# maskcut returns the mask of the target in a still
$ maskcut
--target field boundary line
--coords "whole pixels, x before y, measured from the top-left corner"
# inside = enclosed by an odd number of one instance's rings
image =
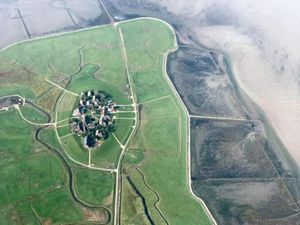
[[[13,107],[18,111],[21,118],[22,119],[26,122],[32,125],[37,126],[48,126],[53,125],[51,126],[56,126],[56,123],[38,123],[32,122],[25,118],[22,113],[20,109],[19,105],[14,105]]]
[[[59,124],[64,122],[73,118],[78,118],[76,116],[72,116],[67,118],[66,118],[56,122],[56,124]],[[57,128],[64,126],[66,125],[60,125],[62,126],[57,126]],[[68,125],[70,124],[65,124]]]
[[[115,111],[117,112],[113,112],[112,114],[123,113],[135,113],[135,111]]]
[[[62,128],[70,125],[68,124],[63,125],[57,126],[57,128]]]
[[[121,142],[116,136],[113,132],[112,135],[118,143],[122,149],[125,147]]]
[[[89,155],[88,165],[91,166],[91,149],[88,149]]]
[[[182,127],[182,122],[180,108],[179,110],[178,106],[175,101],[174,98],[171,98],[173,103],[174,104],[176,109],[178,113],[178,124],[179,122],[178,129],[178,134],[180,135],[179,142],[180,149],[179,152],[179,156],[182,150],[182,129],[181,131]]]
[[[188,115],[192,118],[195,118],[211,120],[228,121],[245,122],[251,122],[260,121],[258,120],[251,120],[244,118],[239,118],[229,117],[209,116],[193,115]]]
[[[134,105],[132,104],[126,105],[122,104],[124,105],[120,104],[117,104],[114,106],[119,107],[128,107],[126,106],[130,107],[128,106],[134,107]]]
[[[46,78],[45,81],[46,81],[51,84],[57,87],[67,93],[69,93],[75,96],[79,96],[79,95],[71,91],[67,90],[59,85],[51,81]]]
[[[162,96],[157,98],[150,99],[143,102],[138,103],[138,105],[146,104],[149,103],[161,100],[169,98],[171,98],[171,95],[164,95],[166,96]]]
[[[61,139],[74,135],[74,133],[70,133],[66,135],[60,137]]]
[[[128,120],[135,120],[137,118],[132,118],[120,117],[116,117],[115,119]]]
[[[37,212],[34,207],[30,204],[30,208],[32,211],[34,215],[38,221],[40,225],[43,225],[42,220],[39,216]]]
[[[148,189],[152,191],[157,198],[156,202],[154,202],[154,206],[157,211],[161,217],[165,222],[168,225],[169,225],[169,223],[166,218],[162,211],[161,211],[157,205],[159,202],[161,198],[160,197],[157,191],[152,187],[148,184],[146,177],[143,173],[139,168],[135,167],[135,168],[142,177],[142,179],[145,185]]]

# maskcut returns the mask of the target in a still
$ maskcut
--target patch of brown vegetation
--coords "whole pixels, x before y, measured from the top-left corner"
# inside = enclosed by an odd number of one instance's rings
[[[46,92],[39,98],[38,99],[37,104],[47,111],[50,112],[52,112],[53,111],[57,100],[61,92],[61,90],[59,88],[53,87]]]
[[[108,221],[109,217],[108,214],[101,210],[93,210],[85,208],[81,209],[83,210],[84,216],[85,221],[92,222],[99,222],[103,223]]]
[[[105,206],[109,206],[112,205],[113,201],[113,192],[111,192],[111,194],[104,199],[103,203]]]
[[[52,221],[51,218],[49,218],[44,221],[44,225],[52,225]]]
[[[6,77],[10,74],[9,73],[5,72],[0,72],[0,77]]]

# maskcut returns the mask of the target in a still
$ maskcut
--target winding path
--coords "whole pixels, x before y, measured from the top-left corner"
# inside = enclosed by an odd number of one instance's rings
[[[171,25],[164,21],[156,18],[147,17],[138,18],[114,23],[118,30],[120,39],[120,44],[129,84],[135,115],[135,123],[132,131],[125,144],[124,144],[118,160],[117,167],[114,169],[100,168],[91,166],[89,159],[89,164],[84,164],[73,159],[68,153],[64,147],[57,132],[58,124],[64,122],[64,120],[58,121],[57,109],[65,93],[77,96],[79,95],[67,90],[49,80],[45,80],[63,91],[58,100],[55,109],[55,121],[50,124],[50,120],[46,123],[34,123],[24,118],[18,107],[21,118],[25,121],[36,126],[43,126],[37,130],[36,139],[41,143],[46,146],[58,156],[62,160],[68,171],[70,179],[70,191],[75,201],[87,207],[91,207],[78,199],[73,189],[72,190],[73,177],[72,172],[63,154],[46,143],[39,138],[39,132],[46,127],[53,125],[55,128],[55,132],[59,142],[64,152],[69,159],[75,163],[84,167],[91,169],[115,173],[116,175],[115,195],[114,214],[114,225],[119,225],[120,194],[121,192],[120,188],[121,170],[122,161],[132,138],[136,131],[138,126],[138,118],[137,107],[138,105],[133,90],[133,83],[129,72],[127,55],[122,30],[118,25],[118,24],[130,22],[143,19],[149,19],[159,21],[167,25],[173,32],[175,40],[175,48],[163,54],[163,71],[169,85],[183,108],[188,120],[187,150],[187,168],[189,189],[195,199],[200,202],[211,221],[215,225],[217,224],[206,205],[199,197],[195,195],[191,187],[190,158],[190,118],[195,116],[190,116],[188,111],[167,73],[166,66],[168,54],[178,49],[175,31]],[[83,69],[82,60],[81,47],[79,50],[80,58],[79,67],[77,71],[71,74],[71,79]],[[80,32],[84,30],[89,30],[107,26],[107,24],[90,28],[80,29],[82,30],[72,31],[72,33]],[[60,36],[71,32],[64,32],[59,34],[49,35],[52,36]],[[2,51],[21,42],[17,42],[2,49]],[[50,36],[45,37],[34,38],[34,40],[48,38]],[[24,43],[28,41],[20,41]],[[167,98],[168,96],[161,97]],[[233,119],[239,121],[239,119]]]

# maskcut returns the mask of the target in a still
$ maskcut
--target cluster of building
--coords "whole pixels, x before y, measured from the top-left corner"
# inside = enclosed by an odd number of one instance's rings
[[[103,142],[108,136],[110,132],[114,131],[114,118],[113,113],[116,112],[116,107],[115,103],[107,93],[102,91],[90,91],[86,92],[81,92],[80,99],[76,107],[73,112],[71,122],[71,131],[83,137],[83,143],[86,148],[93,148],[97,146]]]

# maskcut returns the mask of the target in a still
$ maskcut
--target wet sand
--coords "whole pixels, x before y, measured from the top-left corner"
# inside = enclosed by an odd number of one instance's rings
[[[44,1],[30,0],[4,0],[0,2],[0,31],[1,35],[0,40],[0,49],[14,42],[55,33],[74,30],[91,26],[96,25],[106,24],[110,22],[110,19],[103,8],[100,1],[94,0],[87,0],[83,2],[68,0],[61,1],[57,0],[48,0]]]
[[[246,37],[238,34],[226,27],[220,27],[218,28],[210,28],[198,31],[197,34],[204,44],[210,48],[217,49],[227,55],[230,60],[232,68],[232,73],[237,82],[239,87],[263,110],[272,126],[283,143],[296,162],[300,165],[300,139],[297,137],[300,130],[300,96],[298,92],[298,83],[290,77],[276,75],[272,69],[272,65],[263,56],[257,47]],[[225,34],[222,38],[222,40],[213,38],[217,33],[221,33]]]

